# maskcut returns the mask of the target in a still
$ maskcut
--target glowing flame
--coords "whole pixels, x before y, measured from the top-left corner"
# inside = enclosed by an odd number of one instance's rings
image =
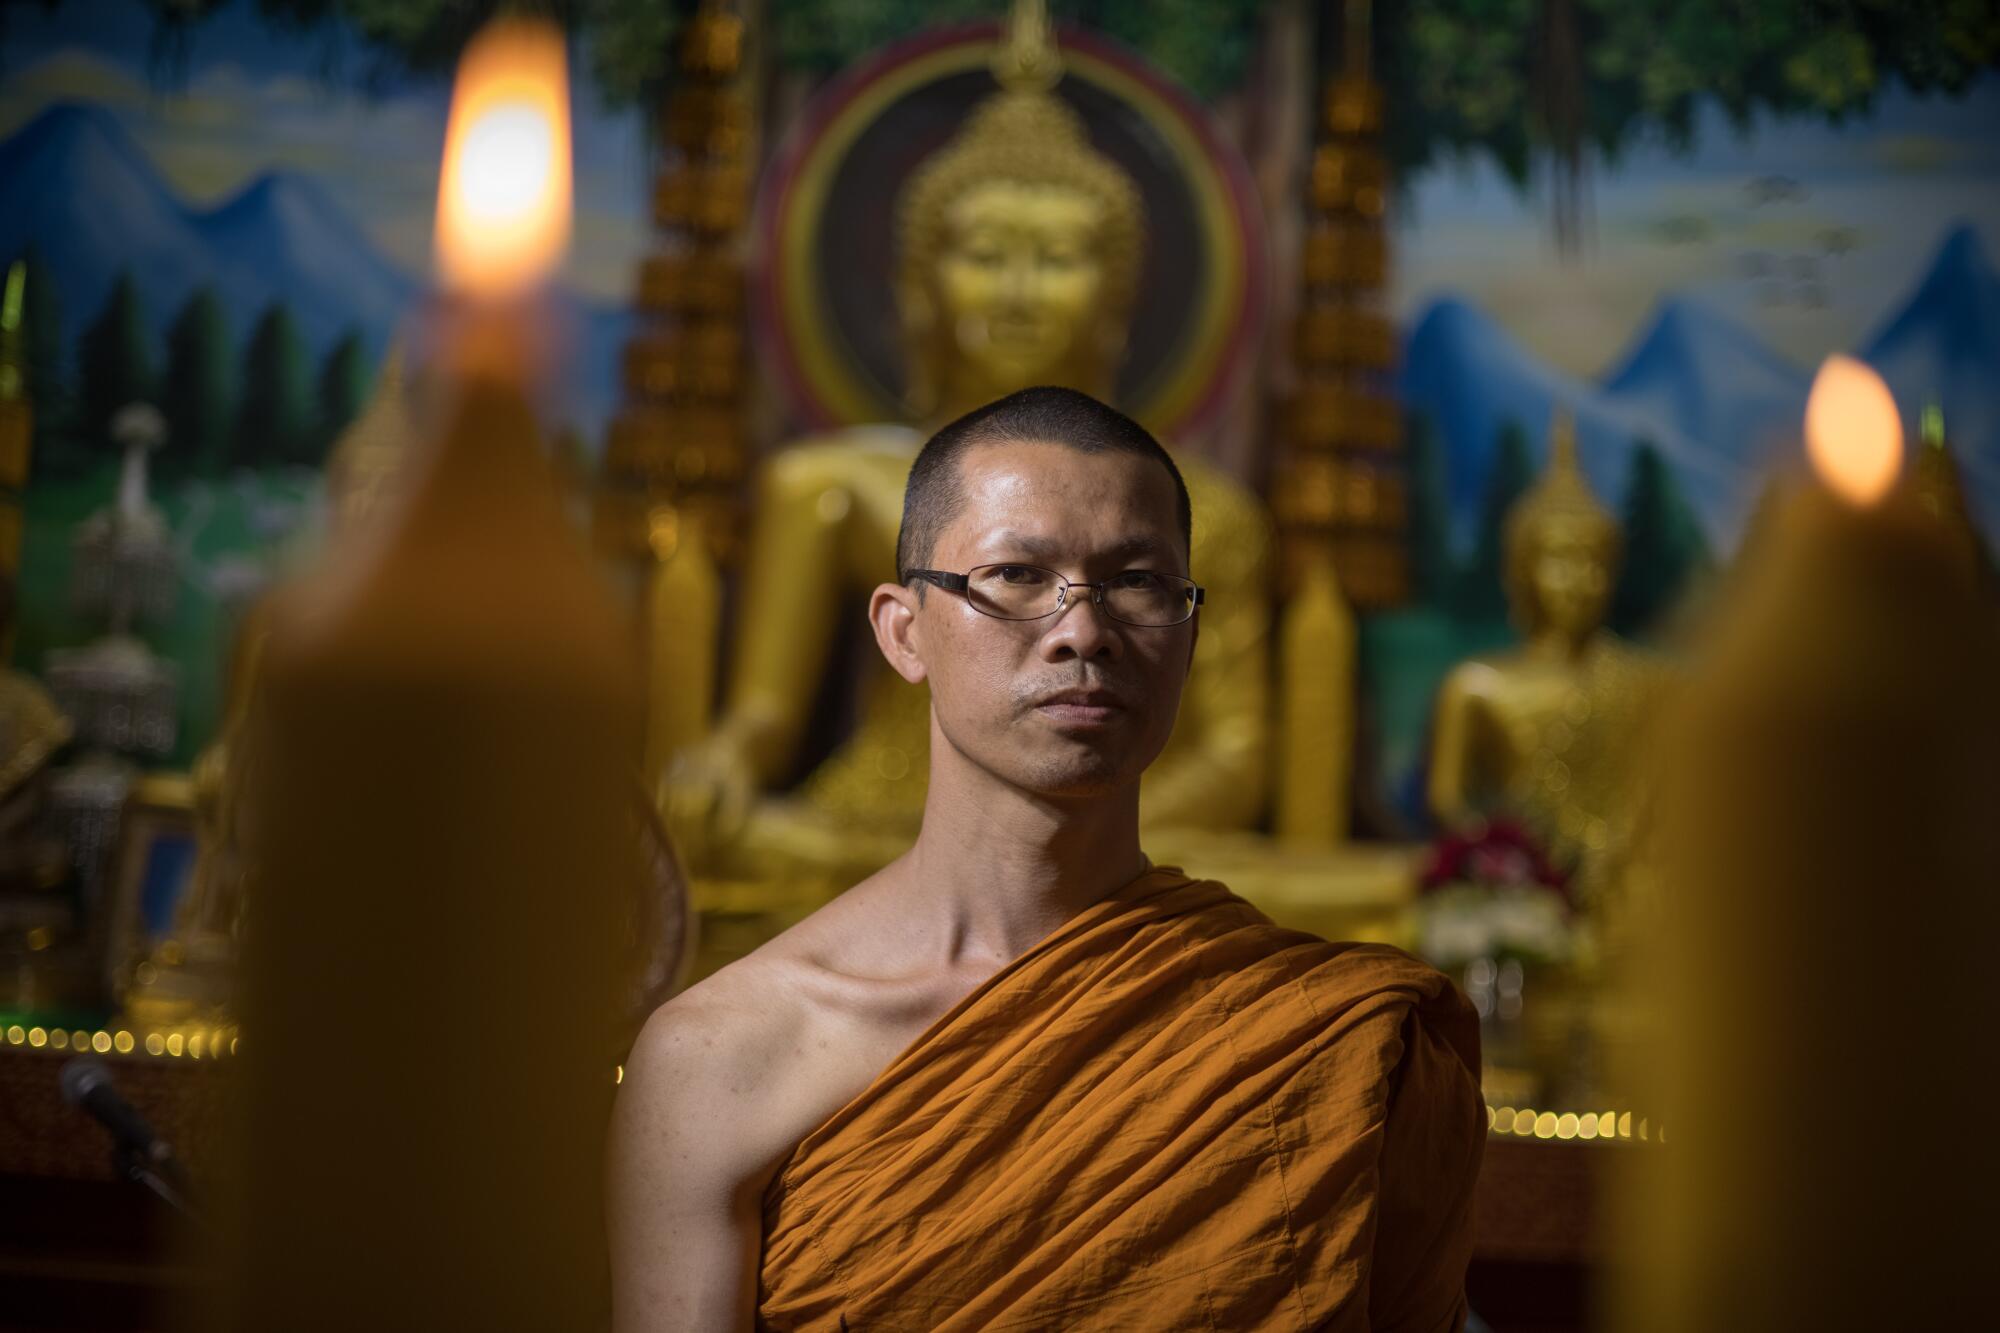
[[[1815,378],[1806,408],[1805,427],[1808,455],[1819,478],[1840,497],[1856,505],[1873,505],[1891,488],[1900,468],[1903,446],[1902,424],[1894,400],[1885,383],[1872,368],[1853,358],[1837,354],[1826,358]]]
[[[561,33],[545,22],[504,18],[489,25],[470,43],[460,61],[449,118],[437,213],[436,244],[440,272],[447,288],[485,297],[504,297],[534,286],[560,259],[569,238],[571,206],[571,150],[566,59]]]

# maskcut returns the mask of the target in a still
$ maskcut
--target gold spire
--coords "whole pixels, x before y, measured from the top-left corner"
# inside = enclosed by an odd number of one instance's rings
[[[1984,539],[1968,505],[1957,461],[1947,439],[1941,406],[1930,404],[1921,414],[1920,438],[1922,442],[1912,460],[1907,482],[1921,510],[1937,521],[1954,550],[1977,572],[1988,568]]]
[[[1552,418],[1548,461],[1538,481],[1514,506],[1507,519],[1510,535],[1515,528],[1537,529],[1552,522],[1566,520],[1615,531],[1616,519],[1597,498],[1579,468],[1574,418],[1567,408],[1557,407]]]
[[[1556,533],[1579,537],[1594,547],[1607,563],[1617,558],[1621,535],[1618,521],[1593,493],[1578,464],[1574,418],[1569,410],[1558,405],[1551,421],[1549,459],[1538,481],[1510,508],[1505,520],[1505,578],[1511,600],[1518,607],[1533,603],[1532,567],[1540,547]]]
[[[1053,88],[1062,76],[1062,62],[1053,35],[1045,0],[1014,0],[1007,22],[1005,34],[996,50],[992,64],[993,76],[1009,91],[1046,91]]]

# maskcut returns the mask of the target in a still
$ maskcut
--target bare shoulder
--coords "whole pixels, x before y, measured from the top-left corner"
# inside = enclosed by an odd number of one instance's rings
[[[656,1164],[682,1175],[677,1163],[701,1163],[701,1173],[722,1176],[716,1186],[757,1184],[796,1142],[794,1119],[786,1114],[787,1084],[812,1015],[784,959],[752,956],[728,966],[660,1007],[644,1026],[628,1060],[618,1099],[617,1126],[620,1138],[639,1146],[649,1142],[674,1160]]]
[[[701,1192],[732,1187],[761,1189],[796,1145],[855,1096],[970,984],[963,979],[905,967],[864,884],[667,1003],[648,1020],[628,1061],[614,1123],[614,1138],[624,1152],[643,1148],[654,1160],[633,1159],[643,1168],[701,1178],[687,1182]]]
[[[756,1290],[762,1191],[795,1139],[794,1119],[786,1111],[784,1056],[800,1022],[786,987],[772,984],[763,963],[746,960],[685,992],[655,1012],[642,1031],[627,1062],[611,1120],[606,1185],[615,1327],[622,1333],[656,1333],[660,1330],[747,1328],[752,1320]]]

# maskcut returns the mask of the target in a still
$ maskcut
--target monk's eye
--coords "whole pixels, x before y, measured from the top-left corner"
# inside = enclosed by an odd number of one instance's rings
[[[1034,567],[1009,565],[1003,565],[995,568],[992,575],[1003,583],[1014,586],[1032,586],[1046,581],[1044,571]]]
[[[1139,570],[1129,570],[1118,575],[1110,582],[1110,587],[1117,590],[1136,591],[1156,591],[1163,587],[1163,581],[1155,572]]]

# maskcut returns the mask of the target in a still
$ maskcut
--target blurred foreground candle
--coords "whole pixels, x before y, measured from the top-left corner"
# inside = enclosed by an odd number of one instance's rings
[[[1666,1021],[1656,1089],[1671,1141],[1639,1155],[1623,1205],[1633,1269],[1620,1293],[1618,1327],[1641,1330],[1948,1328],[1986,1321],[1994,1300],[1985,1267],[2000,1186],[2000,1143],[1990,1123],[1989,1069],[2000,1004],[1993,980],[2000,948],[2000,707],[2000,655],[1991,607],[1906,488],[1893,490],[1901,449],[1893,402],[1868,368],[1839,357],[1820,373],[1806,417],[1816,480],[1780,494],[1706,653],[1682,728],[1665,813],[1667,919],[1658,997]]]
[[[561,41],[552,30],[517,22],[489,28],[466,52],[455,92],[439,213],[441,267],[457,324],[440,356],[448,411],[380,532],[302,585],[275,611],[252,741],[254,907],[247,925],[243,1038],[246,1132],[236,1324],[245,1329],[584,1328],[606,1311],[600,1211],[601,1134],[613,1088],[618,926],[640,875],[631,817],[639,725],[636,653],[566,519],[526,401],[525,299],[560,253],[567,228],[567,130]]]

